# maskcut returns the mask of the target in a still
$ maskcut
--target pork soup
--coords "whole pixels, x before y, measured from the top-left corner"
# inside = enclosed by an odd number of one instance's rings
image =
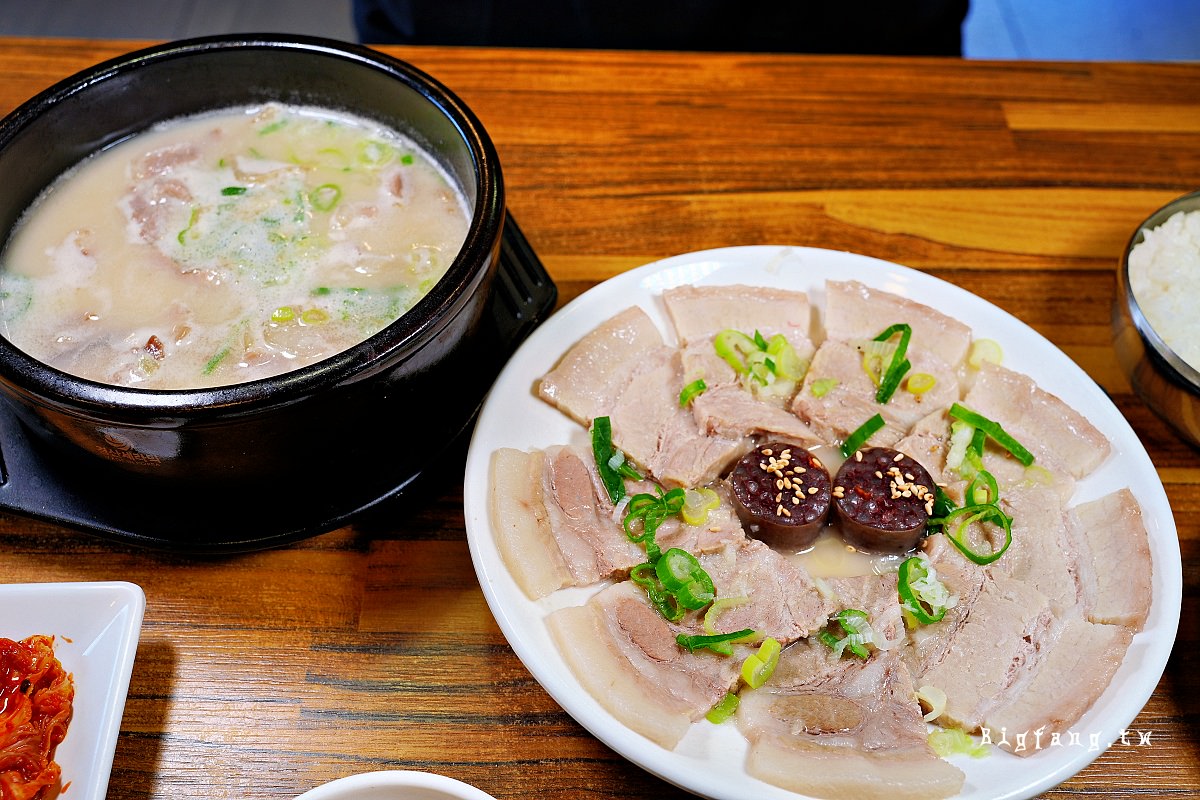
[[[265,378],[310,365],[369,338],[412,308],[444,274],[463,244],[470,219],[465,200],[446,173],[410,139],[369,120],[325,109],[272,105],[233,109],[167,122],[92,156],[50,186],[23,217],[0,257],[0,332],[21,350],[51,366],[99,382],[152,389],[198,389]]]

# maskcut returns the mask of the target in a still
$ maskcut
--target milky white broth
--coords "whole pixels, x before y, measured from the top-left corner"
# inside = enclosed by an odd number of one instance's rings
[[[0,332],[22,351],[68,373],[106,383],[155,389],[197,389],[267,377],[308,365],[359,343],[402,315],[442,276],[462,246],[470,220],[465,201],[443,171],[411,141],[375,123],[338,112],[271,104],[249,109],[233,109],[165,123],[91,157],[55,182],[26,213],[0,258]]]

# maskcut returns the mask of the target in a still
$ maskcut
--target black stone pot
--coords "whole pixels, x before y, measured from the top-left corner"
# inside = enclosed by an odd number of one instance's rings
[[[79,73],[28,101],[0,123],[0,231],[7,232],[43,188],[81,159],[163,120],[216,109],[275,101],[344,110],[382,122],[406,134],[436,157],[459,184],[473,212],[465,244],[446,274],[411,311],[367,341],[307,368],[255,382],[195,391],[157,391],[104,385],[63,373],[31,358],[0,337],[0,442],[5,459],[0,507],[119,539],[187,551],[225,551],[269,546],[331,529],[403,492],[431,467],[459,472],[462,465],[440,463],[452,442],[469,426],[490,384],[513,347],[554,306],[555,289],[513,223],[507,219],[498,155],[479,121],[449,90],[412,66],[364,47],[309,37],[240,35],[181,41],[134,52]]]

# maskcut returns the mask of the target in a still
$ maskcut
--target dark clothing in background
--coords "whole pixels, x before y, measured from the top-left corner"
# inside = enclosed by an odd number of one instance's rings
[[[557,0],[354,0],[355,21],[360,41],[367,43],[674,50],[920,55],[961,55],[961,30],[970,0],[776,0]]]

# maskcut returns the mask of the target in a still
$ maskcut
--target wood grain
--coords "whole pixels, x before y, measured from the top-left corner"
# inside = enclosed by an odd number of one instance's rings
[[[551,271],[565,303],[599,281],[650,260],[704,248],[775,242],[844,249],[906,264],[971,290],[1034,327],[1076,360],[1112,397],[1151,453],[1174,510],[1183,554],[1185,599],[1178,643],[1161,683],[1134,725],[1130,744],[1118,743],[1046,798],[1200,796],[1200,625],[1200,453],[1183,443],[1133,395],[1109,344],[1115,265],[1132,230],[1161,203],[1200,186],[1200,65],[1169,64],[972,62],[932,59],[390,48],[454,89],[479,116],[501,153],[510,209]],[[474,783],[499,798],[681,798],[689,796],[622,760],[577,725],[533,680],[501,636],[475,579],[464,535],[460,468],[428,484],[417,506],[280,549],[241,556],[197,558],[143,550],[0,514],[0,581],[125,580],[144,586],[148,607],[108,795],[113,800],[288,798],[331,778],[372,769],[426,768]],[[75,71],[134,47],[129,42],[0,39],[0,113]]]

